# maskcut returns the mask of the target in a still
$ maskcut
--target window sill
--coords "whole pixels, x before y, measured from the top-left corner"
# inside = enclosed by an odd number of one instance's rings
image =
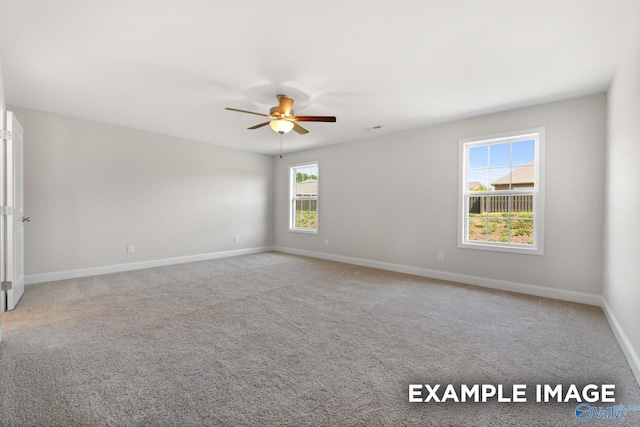
[[[464,249],[481,250],[499,252],[519,254],[536,255],[544,255],[544,252],[542,248],[527,246],[514,246],[497,243],[494,244],[487,242],[478,243],[464,242],[458,244],[458,247]]]
[[[318,230],[306,229],[301,229],[289,228],[288,231],[291,232],[305,234],[313,234],[317,235],[318,234]]]

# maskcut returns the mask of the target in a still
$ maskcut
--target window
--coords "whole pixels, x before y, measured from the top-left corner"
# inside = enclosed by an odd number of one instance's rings
[[[544,155],[544,128],[478,138],[460,140],[460,167],[458,247],[467,248],[543,255],[544,173],[543,163]]]
[[[290,201],[289,230],[303,232],[317,233],[318,227],[318,162],[301,165],[290,166]]]

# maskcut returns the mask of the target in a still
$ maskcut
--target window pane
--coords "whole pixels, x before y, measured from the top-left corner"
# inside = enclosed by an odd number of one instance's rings
[[[296,183],[296,196],[301,197],[308,197],[317,196],[318,192],[318,184],[317,179],[310,178]]]
[[[316,178],[317,180],[317,166],[307,166],[309,167],[296,168],[296,181],[300,181],[311,178]]]
[[[512,188],[531,188],[535,186],[535,163],[532,161],[527,164],[518,167],[514,167],[512,174]]]
[[[469,190],[474,191],[485,191],[489,189],[488,176],[488,169],[478,169],[474,170],[470,170],[468,174],[468,186]]]
[[[503,143],[497,144],[490,145],[489,158],[490,156],[490,167],[505,167],[510,165],[510,157],[511,143]]]
[[[469,217],[479,217],[486,216],[487,208],[487,202],[488,196],[469,196],[468,200],[469,200],[468,206],[469,212]]]
[[[488,145],[473,147],[469,148],[469,157],[468,162],[469,168],[488,168]]]
[[[512,143],[512,164],[515,166],[526,164],[535,160],[535,140],[527,140],[525,141],[520,141]]]
[[[501,168],[494,168],[490,169],[489,178],[489,182],[493,189],[498,190],[510,190],[511,173],[511,169],[507,167],[503,167]]]
[[[317,200],[295,200],[295,220],[294,227],[297,228],[317,229]]]
[[[496,242],[507,243],[509,240],[509,220],[505,219],[496,219],[497,217],[492,215],[490,218],[489,223],[488,241],[492,242]]]
[[[534,223],[532,215],[531,218],[515,219],[511,221],[511,243],[520,244],[524,244],[533,245],[533,235]]]
[[[506,196],[490,196],[487,203],[487,210],[493,218],[508,218],[509,214],[509,196],[505,195]]]
[[[301,168],[295,168],[296,176],[296,183],[313,181],[318,182],[318,166],[309,166]]]
[[[515,195],[511,197],[511,211],[514,217],[517,217],[519,213],[525,214],[529,214],[533,217],[533,195]]]
[[[469,222],[469,230],[468,241],[487,241],[487,228],[486,226],[487,222],[487,218],[476,218],[470,217]]]
[[[534,232],[533,197],[532,195],[518,195],[516,196],[512,196],[512,219],[511,242],[517,244],[523,244],[532,245],[534,242]]]

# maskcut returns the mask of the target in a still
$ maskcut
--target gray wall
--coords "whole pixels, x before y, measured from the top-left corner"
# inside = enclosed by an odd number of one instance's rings
[[[438,125],[403,133],[369,138],[349,143],[289,154],[275,161],[275,227],[274,244],[278,246],[326,253],[548,287],[600,294],[602,289],[604,172],[606,96],[602,94]],[[546,203],[545,254],[541,256],[501,253],[457,248],[458,139],[546,126]],[[319,160],[319,235],[301,234],[287,231],[288,198],[288,164]],[[445,261],[437,261],[437,251],[445,251]]]
[[[5,129],[5,100],[2,76],[1,65],[0,66],[0,129]],[[4,189],[5,184],[4,181],[4,156],[3,152],[0,156],[0,188]],[[4,312],[5,298],[4,291],[0,291],[0,314]],[[4,249],[3,245],[0,245],[0,260],[4,260]],[[0,269],[0,280],[4,280],[4,264]],[[0,230],[4,230],[4,224],[5,216],[0,219]],[[2,340],[2,316],[0,315],[0,342]],[[0,200],[4,198],[3,190],[0,190]],[[4,231],[0,231],[0,235],[4,233]],[[0,239],[0,243],[5,240]],[[5,261],[0,261],[3,265]]]
[[[25,226],[25,266],[27,275],[256,247],[271,245],[273,169],[273,157],[115,126],[22,108],[10,106],[25,129],[25,212],[33,220]],[[135,244],[135,254],[126,254],[126,246]],[[235,235],[240,236],[240,243],[235,243]]]
[[[640,354],[640,223],[639,219],[640,203],[640,46],[636,45],[627,58],[620,65],[608,92],[608,131],[607,154],[607,196],[605,230],[604,296],[634,349],[636,356]]]

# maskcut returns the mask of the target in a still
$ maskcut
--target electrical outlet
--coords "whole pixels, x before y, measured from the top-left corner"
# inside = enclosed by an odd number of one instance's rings
[[[133,254],[135,251],[134,245],[128,245],[127,248],[127,253],[129,254]]]
[[[235,236],[235,243],[239,243],[240,242],[240,238],[239,236]]]
[[[438,255],[438,260],[440,261],[444,261],[445,259],[445,253],[443,252],[439,252]]]
[[[328,246],[329,244],[329,239],[325,239],[325,246]]]

